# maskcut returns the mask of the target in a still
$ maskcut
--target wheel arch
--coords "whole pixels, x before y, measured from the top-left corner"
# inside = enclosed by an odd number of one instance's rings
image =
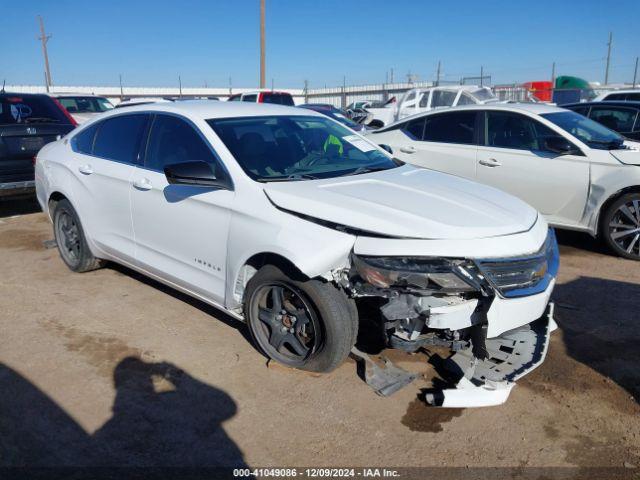
[[[599,237],[602,235],[602,223],[604,216],[604,212],[608,209],[610,205],[622,196],[629,193],[640,193],[640,185],[632,185],[620,189],[611,195],[603,202],[598,211],[596,221],[596,236]]]
[[[47,200],[47,208],[49,217],[53,220],[53,213],[57,204],[64,199],[70,201],[68,197],[65,194],[58,190],[54,190],[49,196]]]

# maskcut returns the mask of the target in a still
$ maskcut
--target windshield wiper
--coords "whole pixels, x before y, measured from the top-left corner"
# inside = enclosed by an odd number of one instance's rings
[[[348,176],[374,172],[386,170],[389,168],[385,167],[370,167],[363,166],[359,167],[353,171],[341,176]]]
[[[58,123],[61,121],[60,120],[48,117],[28,117],[24,119],[25,124],[26,123],[42,123],[47,122]]]
[[[590,140],[587,142],[591,144],[602,145],[608,147],[609,150],[616,149],[622,147],[624,144],[624,140],[612,140],[608,141],[598,140]]]
[[[257,181],[274,182],[279,182],[293,180],[314,180],[318,179],[318,177],[308,174],[295,173],[285,176],[263,177],[259,177],[256,179]]]

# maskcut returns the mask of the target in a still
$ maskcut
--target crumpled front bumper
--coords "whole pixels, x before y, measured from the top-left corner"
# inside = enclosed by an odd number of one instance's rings
[[[549,303],[545,314],[537,320],[529,324],[507,331],[496,337],[486,339],[487,358],[481,360],[475,357],[470,348],[458,352],[445,361],[444,368],[451,377],[458,379],[455,388],[436,390],[426,394],[425,399],[429,405],[454,408],[482,407],[500,405],[506,401],[516,381],[536,368],[544,361],[548,349],[551,332],[558,328],[554,318],[554,303]]]

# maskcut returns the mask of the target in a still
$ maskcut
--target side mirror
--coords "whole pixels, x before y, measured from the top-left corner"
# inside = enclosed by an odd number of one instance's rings
[[[383,144],[379,144],[378,146],[390,154],[393,154],[393,151],[389,145]]]
[[[551,152],[555,153],[559,155],[564,155],[579,154],[582,152],[577,148],[569,141],[563,137],[559,136],[552,136],[554,137],[549,137],[545,140],[544,145],[545,149]]]
[[[211,165],[204,161],[191,161],[167,165],[164,168],[165,175],[169,184],[212,187],[230,189],[229,183],[226,178],[217,178]]]

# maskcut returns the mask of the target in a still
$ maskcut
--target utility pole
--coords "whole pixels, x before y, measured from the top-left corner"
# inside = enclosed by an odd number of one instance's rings
[[[178,75],[179,85],[179,98],[182,98],[182,90],[181,77],[182,76]]]
[[[390,83],[393,84],[394,82],[394,71],[393,66],[390,71]]]
[[[633,80],[633,87],[631,88],[636,88],[636,84],[638,69],[638,57],[636,57],[634,73]]]
[[[555,70],[556,64],[554,61],[552,64],[551,76],[551,80],[552,88],[554,88],[555,80]]]
[[[122,103],[123,99],[123,89],[122,80],[122,76],[123,75],[119,74],[119,78],[120,94],[120,100]]]
[[[229,96],[233,95],[232,94],[232,78],[233,77],[229,76]]]
[[[38,15],[41,36],[37,39],[41,40],[45,67],[46,91],[49,92],[52,85],[51,75],[50,70],[47,47],[48,40],[51,38],[51,35],[46,35],[43,21],[42,16]]]
[[[480,87],[483,87],[484,74],[483,73],[483,66],[481,66],[480,75]]]
[[[437,67],[436,80],[436,86],[439,86],[440,80],[441,66],[441,62],[439,59]]]
[[[274,89],[274,79],[272,76],[271,83],[271,90],[273,93]]]
[[[610,61],[612,42],[612,32],[610,32],[609,37],[608,46],[608,50],[606,62],[605,81],[605,85],[608,85],[609,79],[609,73]]]
[[[260,88],[265,88],[265,28],[265,0],[260,0]]]
[[[305,103],[308,103],[308,80],[305,79],[304,82],[304,93]]]

